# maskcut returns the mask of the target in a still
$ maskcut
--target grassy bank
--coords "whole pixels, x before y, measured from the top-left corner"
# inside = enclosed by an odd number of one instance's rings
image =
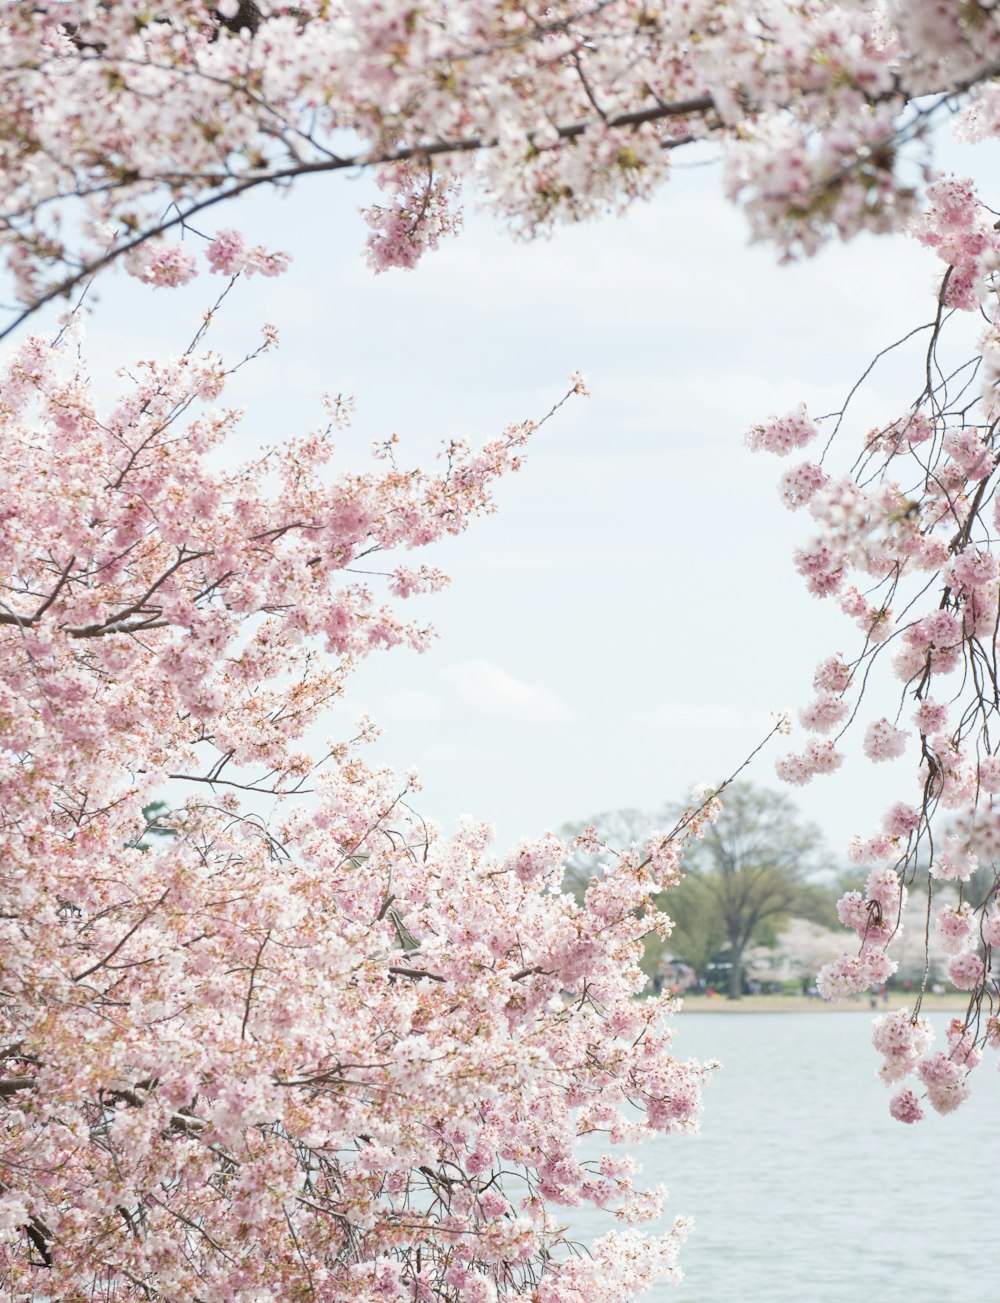
[[[835,1003],[793,995],[769,995],[747,996],[735,1001],[718,996],[696,995],[683,996],[683,1012],[712,1013],[776,1013],[799,1012],[836,1012],[853,1011],[865,1013],[885,1012],[907,1004],[912,1008],[914,996],[901,993],[891,993],[887,1005],[879,1000],[877,1009],[873,1011],[867,998]],[[940,995],[926,995],[921,1006],[921,1012],[964,1012],[969,1000],[957,991]]]

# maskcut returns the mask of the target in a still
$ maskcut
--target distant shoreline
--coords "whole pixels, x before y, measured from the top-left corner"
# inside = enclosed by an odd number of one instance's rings
[[[686,995],[681,997],[682,1005],[680,1016],[686,1013],[728,1013],[732,1014],[773,1013],[852,1012],[873,1014],[887,1012],[905,1005],[912,1009],[916,993],[891,992],[887,1004],[879,999],[877,1008],[872,1008],[866,996],[856,1001],[830,1002],[821,999],[792,995],[768,995],[746,996],[738,1000],[730,1000],[722,996]],[[940,995],[926,994],[921,1005],[921,1012],[944,1012],[965,1013],[969,999],[957,991]]]

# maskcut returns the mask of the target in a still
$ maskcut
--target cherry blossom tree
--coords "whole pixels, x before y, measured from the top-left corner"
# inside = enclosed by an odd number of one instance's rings
[[[945,1113],[961,1104],[985,1045],[1000,1046],[1000,986],[991,966],[1000,948],[1000,841],[997,642],[999,618],[996,485],[1000,363],[998,284],[1000,234],[969,180],[947,176],[928,186],[926,212],[910,226],[910,234],[936,251],[944,264],[930,321],[911,333],[927,341],[913,400],[874,428],[854,429],[846,469],[831,464],[852,425],[850,404],[815,424],[803,409],[750,430],[750,444],[785,456],[812,442],[824,427],[831,433],[818,460],[797,463],[781,477],[784,505],[811,515],[818,532],[796,555],[796,565],[813,595],[836,602],[855,628],[855,651],[823,660],[814,676],[815,699],[800,712],[803,728],[816,736],[804,748],[778,759],[779,776],[801,785],[843,763],[836,743],[853,726],[864,726],[863,751],[871,763],[910,759],[912,778],[872,834],[854,837],[849,853],[857,864],[870,867],[865,890],[847,892],[837,907],[842,922],[856,933],[858,946],[824,967],[819,976],[820,993],[836,999],[885,981],[898,967],[892,946],[901,933],[908,886],[923,881],[924,980],[914,1008],[889,1015],[875,1026],[874,1042],[887,1059],[881,1071],[888,1083],[915,1074],[930,1105]],[[950,983],[970,995],[966,1014],[952,1023],[946,1050],[930,1049],[933,1033],[918,1011],[930,972],[930,939],[949,953]],[[972,357],[955,356],[948,334],[971,312],[981,319],[980,337]],[[923,1113],[912,1087],[903,1086],[890,1103],[895,1117],[914,1123]],[[958,886],[958,901],[936,899],[942,882]]]
[[[621,207],[650,194],[668,179],[674,151],[710,141],[722,154],[727,194],[745,208],[753,236],[774,241],[784,256],[813,252],[826,238],[897,229],[919,210],[919,184],[931,161],[929,128],[962,97],[971,98],[976,135],[994,134],[1000,118],[995,75],[1000,59],[1000,27],[993,3],[931,0],[686,0],[665,5],[642,0],[561,0],[544,6],[484,0],[452,5],[441,0],[306,0],[298,5],[201,0],[40,0],[3,6],[0,69],[5,124],[0,156],[0,242],[26,312],[122,257],[135,275],[157,286],[181,283],[195,273],[190,246],[173,238],[251,190],[364,167],[385,196],[368,211],[370,259],[376,268],[409,267],[459,226],[463,189],[471,186],[517,232],[527,235]],[[215,253],[229,267],[245,253],[237,236]]]
[[[710,802],[645,847],[612,857],[580,904],[558,890],[565,848],[551,835],[491,857],[489,827],[471,823],[445,839],[410,807],[416,780],[369,767],[360,751],[372,724],[312,755],[300,740],[363,656],[398,644],[423,645],[429,630],[403,620],[397,604],[445,582],[438,570],[387,559],[459,530],[491,505],[490,484],[516,467],[535,424],[515,425],[478,450],[450,442],[436,474],[403,468],[390,439],[367,474],[325,473],[345,406],[328,400],[325,427],[234,469],[216,454],[241,417],[221,404],[232,367],[206,347],[204,329],[177,360],[136,366],[109,411],[94,403],[74,313],[56,337],[29,337],[1,378],[6,507],[0,526],[4,589],[0,600],[2,843],[0,1095],[5,1113],[0,1200],[0,1271],[8,1297],[216,1299],[620,1299],[673,1272],[683,1221],[659,1236],[607,1235],[586,1258],[568,1257],[558,1204],[612,1205],[625,1223],[657,1215],[663,1197],[635,1185],[631,1160],[610,1153],[595,1166],[574,1154],[577,1137],[600,1132],[615,1140],[695,1127],[705,1068],[672,1057],[667,1000],[636,1003],[644,933],[664,925],[651,896],[677,878],[679,851],[715,811]],[[168,785],[177,794],[166,814],[150,803]]]
[[[581,1165],[573,1142],[591,1131],[615,1140],[694,1126],[705,1068],[672,1057],[665,1001],[635,1002],[643,934],[670,926],[651,900],[678,877],[680,852],[718,811],[711,797],[666,834],[613,855],[580,903],[557,891],[565,849],[547,836],[495,859],[479,824],[444,839],[409,808],[414,782],[368,766],[359,750],[372,725],[311,755],[301,740],[363,655],[429,636],[400,617],[397,603],[445,582],[437,569],[370,558],[429,544],[490,507],[490,484],[517,465],[532,425],[514,426],[482,449],[450,444],[437,474],[404,469],[390,440],[369,473],[337,477],[326,465],[343,406],[330,400],[324,427],[235,470],[216,454],[240,417],[220,404],[233,363],[212,354],[202,331],[178,359],[135,366],[116,404],[98,405],[79,349],[80,313],[20,342],[0,381],[7,492],[1,514],[2,797],[2,1274],[13,1298],[621,1301],[673,1267],[683,1222],[662,1236],[612,1235],[574,1257],[555,1209],[586,1200],[638,1221],[660,1208],[620,1156]],[[859,463],[838,479],[817,459],[782,481],[788,505],[808,505],[820,533],[798,558],[805,579],[862,627],[859,656],[824,663],[804,723],[818,732],[845,724],[890,641],[914,737],[882,703],[864,723],[872,760],[913,752],[920,788],[856,854],[874,865],[866,893],[841,905],[861,945],[823,978],[830,994],[880,979],[919,842],[932,845],[931,877],[964,880],[994,839],[997,565],[991,530],[997,376],[996,233],[971,185],[933,175],[931,125],[958,106],[973,140],[1000,130],[1000,13],[986,1],[695,0],[530,4],[312,0],[293,6],[197,0],[41,0],[0,10],[0,245],[14,291],[9,331],[118,261],[152,289],[186,283],[205,264],[220,276],[281,273],[289,260],[213,217],[242,194],[367,168],[384,196],[367,214],[373,267],[410,267],[460,224],[463,189],[471,188],[520,235],[621,208],[667,181],[673,151],[717,143],[729,196],[745,208],[751,232],[789,258],[860,231],[910,231],[940,252],[945,267],[918,399],[863,439]],[[995,888],[976,912],[959,903],[940,924],[971,1007],[937,1052],[916,1009],[893,1012],[875,1031],[889,1080],[909,1075],[941,1111],[959,1104],[984,1040],[998,1037],[989,966],[1000,928]],[[936,364],[948,314],[979,311],[987,318],[976,366],[953,374]],[[818,424],[803,412],[754,428],[751,443],[785,453],[814,439]],[[783,776],[800,782],[840,762],[828,738],[781,762]],[[171,783],[178,794],[157,840],[141,811]],[[891,1105],[908,1122],[921,1108],[908,1086]]]

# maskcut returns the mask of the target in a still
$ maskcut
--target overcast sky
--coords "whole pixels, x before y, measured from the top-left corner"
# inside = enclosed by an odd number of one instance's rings
[[[369,709],[386,728],[376,755],[423,776],[420,812],[449,828],[466,812],[495,823],[502,844],[621,806],[655,809],[731,772],[768,731],[771,710],[806,705],[817,659],[856,647],[847,621],[806,593],[793,569],[791,551],[808,537],[808,521],[783,511],[774,488],[785,463],[748,452],[741,439],[748,424],[806,401],[814,414],[837,408],[874,353],[931,315],[936,260],[910,240],[861,238],[802,264],[779,268],[769,248],[748,248],[742,218],[721,199],[716,168],[682,168],[656,201],[620,218],[559,231],[552,241],[516,244],[489,217],[470,215],[463,235],[425,258],[417,270],[372,277],[359,254],[365,231],[356,209],[369,198],[366,181],[319,178],[284,196],[264,196],[216,219],[295,255],[291,272],[281,280],[249,282],[235,291],[213,337],[216,347],[238,349],[266,319],[279,325],[283,348],[244,373],[234,397],[247,408],[245,448],[320,424],[322,391],[351,393],[358,400],[355,427],[341,442],[344,465],[359,466],[371,441],[397,431],[403,461],[426,462],[445,437],[490,438],[510,421],[545,413],[577,367],[586,373],[593,397],[572,401],[539,433],[522,471],[499,488],[499,512],[421,559],[441,565],[454,578],[451,590],[420,605],[442,636],[423,657],[399,649],[369,660],[323,734],[346,737],[353,716]],[[91,332],[95,375],[133,357],[182,348],[207,298],[205,278],[183,291],[149,291],[118,275],[105,280]],[[911,794],[909,772],[862,760],[860,731],[845,744],[849,759],[838,774],[791,793],[840,857],[850,832],[868,832],[888,799]],[[871,423],[900,415],[920,386],[912,352],[877,371],[844,432],[845,457]],[[775,788],[774,758],[800,736],[773,742],[748,776]]]

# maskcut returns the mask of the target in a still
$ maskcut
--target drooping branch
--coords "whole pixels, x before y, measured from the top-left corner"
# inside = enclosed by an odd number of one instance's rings
[[[195,219],[222,204],[228,204],[261,187],[280,186],[305,177],[335,173],[363,171],[394,164],[425,161],[490,151],[499,145],[499,137],[472,137],[422,142],[416,145],[301,161],[229,182],[230,178],[183,174],[157,176],[157,181],[170,186],[196,181],[200,188],[217,180],[225,188],[185,204],[175,204],[176,211],[99,255],[84,261],[76,270],[48,288],[13,317],[0,331],[0,341],[13,334],[32,316],[52,301],[69,296],[111,264],[116,263],[152,240],[190,226]],[[712,96],[705,95],[600,119],[583,120],[554,129],[559,141],[571,141],[598,127],[611,130],[636,127],[672,118],[708,114],[715,108]],[[672,149],[692,142],[692,136],[661,141],[663,148]],[[535,150],[533,133],[527,133],[526,149]]]

